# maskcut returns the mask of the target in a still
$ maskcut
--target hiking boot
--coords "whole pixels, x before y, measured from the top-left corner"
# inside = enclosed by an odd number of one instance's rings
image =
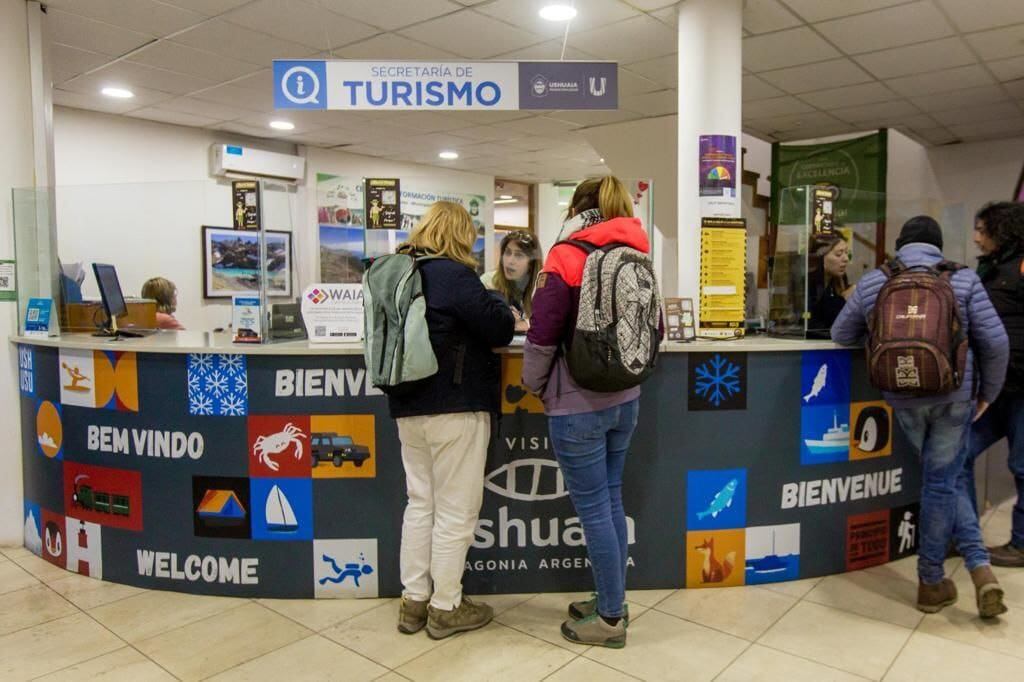
[[[429,605],[427,612],[427,635],[433,639],[441,639],[460,632],[478,629],[488,624],[492,619],[494,614],[492,607],[483,603],[477,604],[464,595],[459,606],[451,610],[441,610]]]
[[[591,598],[587,600],[577,601],[571,603],[568,608],[568,614],[572,620],[580,620],[595,613],[597,608],[597,594],[593,592]],[[627,628],[629,624],[629,614],[628,603],[623,603],[623,620]]]
[[[979,616],[983,618],[992,618],[1007,612],[1007,608],[1003,602],[1004,593],[990,566],[984,565],[976,568],[970,572],[976,591],[976,599]]]
[[[945,578],[940,583],[932,584],[919,583],[917,603],[917,609],[925,613],[934,614],[955,603],[958,597],[957,589],[952,580]]]
[[[402,597],[400,605],[399,615],[398,630],[405,634],[414,634],[420,631],[427,625],[428,617],[428,601],[417,601]]]
[[[998,547],[993,547],[987,548],[990,554],[992,565],[1002,567],[1024,567],[1024,548],[1014,546],[1012,542]]]
[[[623,648],[626,643],[626,628],[624,619],[620,619],[616,625],[610,625],[595,612],[587,617],[577,620],[566,620],[561,626],[562,636],[568,641],[579,644],[602,646],[612,648]]]

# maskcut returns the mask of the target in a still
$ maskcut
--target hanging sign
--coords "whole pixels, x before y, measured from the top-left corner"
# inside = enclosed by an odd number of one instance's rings
[[[341,284],[320,283],[309,286],[304,292],[302,302],[302,315],[306,327],[308,340],[312,343],[360,342],[364,335],[364,314],[362,285],[353,283]]]
[[[617,62],[417,62],[325,60],[274,60],[274,103],[276,109],[423,110],[506,110],[617,109]]]
[[[367,178],[364,182],[365,215],[368,229],[386,229],[393,230],[401,228],[401,220],[399,179]]]
[[[233,225],[235,230],[259,230],[260,219],[259,185],[257,181],[233,181],[232,186],[233,216]]]

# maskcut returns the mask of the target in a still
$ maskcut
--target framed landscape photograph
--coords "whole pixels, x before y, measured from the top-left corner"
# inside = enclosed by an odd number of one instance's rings
[[[229,298],[234,295],[252,294],[259,291],[259,232],[240,231],[229,228],[202,226],[202,250],[204,298]],[[273,297],[292,297],[292,262],[291,233],[282,231],[266,231],[267,242],[266,250],[268,281],[267,295]]]

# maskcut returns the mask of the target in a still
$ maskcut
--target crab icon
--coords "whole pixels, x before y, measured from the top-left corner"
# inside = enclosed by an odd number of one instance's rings
[[[301,459],[303,452],[303,446],[300,439],[308,437],[298,428],[290,422],[285,425],[282,431],[266,436],[258,436],[253,445],[253,454],[262,463],[275,472],[279,470],[279,465],[271,456],[283,452],[290,445],[295,445],[295,459]]]

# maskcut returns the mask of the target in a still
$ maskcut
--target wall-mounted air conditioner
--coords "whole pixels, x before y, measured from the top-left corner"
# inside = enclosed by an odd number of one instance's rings
[[[214,144],[211,148],[211,173],[216,176],[239,177],[259,177],[278,178],[293,182],[302,182],[305,176],[305,158],[230,144]]]

